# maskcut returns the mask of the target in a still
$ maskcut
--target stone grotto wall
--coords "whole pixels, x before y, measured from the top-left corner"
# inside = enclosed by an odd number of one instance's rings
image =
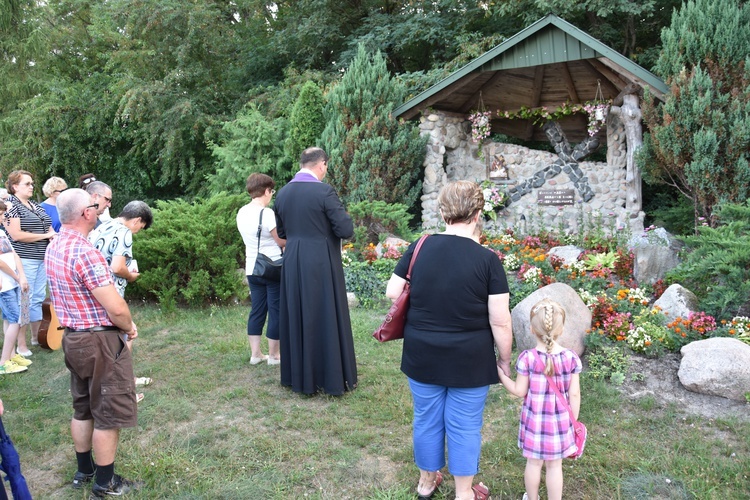
[[[522,146],[484,141],[482,160],[478,156],[478,145],[471,142],[470,123],[463,116],[431,111],[420,118],[420,134],[429,136],[426,159],[422,201],[422,223],[425,230],[433,230],[442,226],[437,207],[437,196],[443,185],[454,180],[470,180],[480,182],[489,178],[488,159],[501,155],[507,166],[509,179],[497,185],[510,195],[511,203],[498,213],[497,221],[488,221],[490,229],[514,228],[518,231],[531,233],[541,228],[577,231],[579,223],[588,224],[600,217],[603,228],[613,231],[629,227],[632,232],[643,231],[643,213],[631,214],[626,211],[626,149],[624,128],[617,117],[609,115],[607,126],[607,163],[582,161],[564,164],[556,154],[530,149]],[[575,197],[572,205],[541,205],[537,202],[540,190],[553,190],[575,189]]]

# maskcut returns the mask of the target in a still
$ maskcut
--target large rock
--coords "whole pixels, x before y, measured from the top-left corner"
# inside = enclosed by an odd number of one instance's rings
[[[739,401],[746,401],[746,395],[750,393],[750,346],[736,339],[730,338],[711,338],[686,344],[681,349],[682,358],[678,372],[679,380],[686,389],[694,392],[722,397]]]
[[[657,228],[632,238],[629,242],[629,247],[634,255],[634,277],[638,283],[651,284],[664,277],[666,273],[676,267],[680,262],[678,256],[681,244],[663,228]]]
[[[670,286],[654,304],[655,307],[659,307],[669,320],[673,320],[679,317],[685,319],[689,316],[690,313],[698,310],[698,300],[694,293],[678,284],[674,284]]]
[[[568,246],[553,247],[548,251],[548,255],[553,255],[558,257],[562,259],[565,265],[570,265],[578,261],[579,257],[583,251],[583,249],[574,245],[566,245]]]
[[[535,347],[538,339],[530,331],[530,311],[541,300],[548,298],[559,303],[566,310],[566,320],[562,335],[557,341],[561,345],[574,351],[580,356],[585,352],[584,338],[591,327],[592,314],[573,288],[563,283],[552,283],[532,293],[517,305],[512,312],[512,318],[513,332],[517,348],[521,351]]]

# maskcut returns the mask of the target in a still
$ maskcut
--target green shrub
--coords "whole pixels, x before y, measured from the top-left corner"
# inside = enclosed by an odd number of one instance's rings
[[[381,272],[375,267],[366,262],[354,261],[348,266],[344,268],[344,271],[347,291],[355,294],[362,308],[374,308],[386,303],[385,291],[390,274],[384,279],[384,272]],[[389,261],[386,259],[379,259],[379,261]]]
[[[244,245],[236,226],[236,212],[249,201],[247,195],[229,195],[221,193],[210,198],[189,203],[183,200],[163,201],[157,202],[152,227],[135,235],[134,250],[141,272],[140,278],[127,287],[128,296],[156,299],[166,311],[172,309],[181,301],[193,306],[225,301],[246,294],[246,286],[238,269],[244,268]]]
[[[723,205],[717,210],[718,226],[714,228],[706,226],[699,227],[697,235],[680,238],[687,246],[682,263],[668,274],[666,278],[669,282],[678,283],[694,292],[700,301],[700,309],[718,319],[729,319],[740,314],[750,295],[750,201],[744,205],[729,204]]]
[[[348,206],[348,211],[352,218],[355,226],[355,235],[353,239],[355,248],[360,251],[370,243],[377,244],[382,234],[392,234],[411,242],[415,237],[408,226],[411,216],[406,205],[398,203],[387,203],[383,201],[362,201]]]

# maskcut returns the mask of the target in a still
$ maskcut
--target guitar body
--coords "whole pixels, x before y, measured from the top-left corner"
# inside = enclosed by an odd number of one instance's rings
[[[39,328],[38,339],[40,346],[47,349],[56,350],[60,349],[64,330],[60,324],[50,299],[48,297],[43,303],[43,318]]]

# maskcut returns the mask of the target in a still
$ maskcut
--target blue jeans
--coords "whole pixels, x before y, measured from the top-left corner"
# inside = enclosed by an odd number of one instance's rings
[[[18,287],[0,293],[0,309],[2,312],[3,319],[8,321],[9,324],[14,324],[19,323],[20,311],[20,288]]]
[[[481,447],[481,430],[483,422],[483,411],[490,386],[471,388],[457,388],[421,383],[409,378],[409,385],[412,393],[414,410],[413,433],[414,461],[419,469],[427,471],[437,471],[445,465],[446,436],[450,473],[455,476],[473,476],[478,472]]]
[[[25,275],[29,285],[30,301],[30,306],[29,317],[30,323],[43,320],[42,305],[46,296],[46,289],[47,281],[46,272],[43,260],[20,258]]]
[[[250,275],[247,277],[250,289],[251,301],[251,311],[248,319],[247,328],[248,335],[261,335],[265,323],[266,317],[268,314],[268,326],[266,332],[266,338],[273,340],[279,340],[279,315],[280,283],[267,280],[267,279]]]

